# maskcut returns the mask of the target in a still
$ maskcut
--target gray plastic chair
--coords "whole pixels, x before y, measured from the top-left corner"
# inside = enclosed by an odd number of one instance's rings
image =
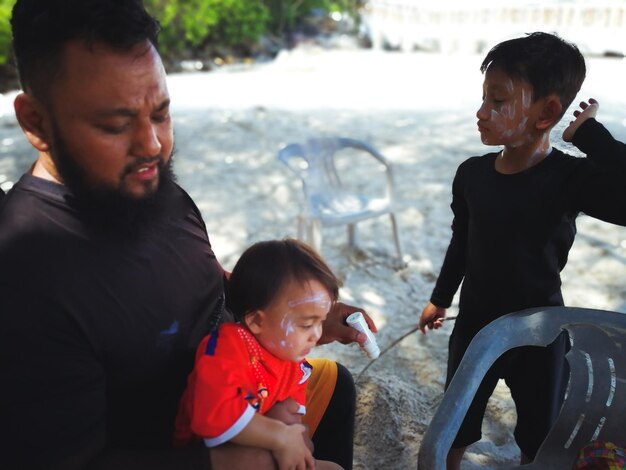
[[[417,469],[422,470],[434,470],[445,469],[446,456],[481,381],[484,375],[497,358],[512,348],[528,345],[547,346],[564,330],[568,332],[572,346],[566,357],[570,367],[570,377],[567,395],[558,417],[539,450],[533,463],[529,465],[512,467],[516,469],[571,469],[581,448],[592,440],[598,439],[623,445],[626,438],[626,350],[626,315],[617,312],[567,307],[548,307],[537,309],[529,309],[504,316],[494,321],[481,330],[472,341],[437,410],[423,438],[419,452]]]
[[[303,200],[298,217],[298,238],[305,240],[319,251],[322,244],[322,228],[347,224],[349,245],[354,247],[355,239],[355,226],[359,221],[388,214],[391,221],[393,237],[398,259],[403,264],[401,244],[393,204],[394,182],[391,166],[384,156],[369,144],[355,139],[338,137],[310,139],[305,144],[295,143],[289,144],[279,151],[277,157],[283,163],[301,180],[303,188]],[[336,156],[344,149],[357,150],[363,156],[376,159],[383,166],[385,175],[384,194],[374,196],[367,190],[356,191],[353,184],[346,184],[353,175],[345,173],[341,177],[336,164]],[[358,168],[361,162],[356,160],[351,164],[352,169]]]

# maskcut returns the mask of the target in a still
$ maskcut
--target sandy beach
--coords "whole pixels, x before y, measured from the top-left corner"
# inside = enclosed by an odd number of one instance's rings
[[[414,327],[432,289],[449,242],[451,182],[457,166],[468,157],[490,151],[478,139],[475,114],[481,96],[482,78],[479,68],[482,56],[409,54],[347,49],[331,51],[309,46],[281,53],[274,62],[233,66],[208,73],[177,74],[168,76],[176,134],[176,171],[181,185],[190,193],[203,213],[214,250],[225,268],[230,269],[244,248],[258,240],[295,236],[301,184],[275,159],[281,146],[313,137],[338,135],[365,140],[382,152],[393,165],[396,184],[396,209],[407,267],[396,269],[389,219],[380,218],[357,225],[357,249],[348,249],[345,228],[325,229],[322,253],[342,280],[341,300],[365,308],[379,326],[377,338],[381,350]],[[410,335],[371,366],[357,384],[358,402],[355,443],[355,469],[367,470],[416,468],[420,440],[442,395],[451,323],[434,333]],[[626,312],[626,230],[582,216],[578,219],[579,234],[563,276],[565,300],[568,305]],[[500,385],[491,400],[483,429],[483,439],[469,449],[464,462],[464,469],[489,468],[516,463],[519,454],[511,436],[515,415],[506,386]],[[588,77],[578,99],[597,98],[601,104],[599,118],[619,140],[626,140],[626,97],[622,88],[626,74],[626,60],[588,58]],[[6,190],[35,159],[12,115],[12,93],[0,97],[0,185]],[[330,345],[319,347],[312,355],[335,358],[357,376],[369,361],[357,346]],[[348,176],[365,184],[380,176],[375,169],[353,169]],[[577,152],[561,141],[562,124],[553,133],[554,146]]]

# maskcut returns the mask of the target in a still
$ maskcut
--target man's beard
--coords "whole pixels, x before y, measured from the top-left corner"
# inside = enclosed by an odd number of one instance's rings
[[[83,169],[69,150],[59,131],[56,127],[53,132],[52,158],[64,183],[71,191],[74,197],[73,204],[88,227],[104,234],[124,236],[137,235],[157,222],[166,211],[168,188],[176,179],[173,169],[173,152],[166,163],[163,156],[151,157],[137,157],[132,166],[155,162],[158,167],[159,177],[158,186],[152,193],[147,192],[145,196],[138,198],[125,193],[122,189],[95,185],[89,182]]]

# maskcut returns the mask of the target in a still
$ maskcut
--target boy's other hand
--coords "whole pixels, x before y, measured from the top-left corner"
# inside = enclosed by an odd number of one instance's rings
[[[429,302],[423,310],[420,318],[418,324],[419,328],[423,334],[426,334],[426,326],[429,329],[436,329],[440,328],[443,324],[443,319],[446,315],[446,309],[444,308],[438,307],[433,304]]]
[[[586,121],[587,119],[596,117],[599,107],[599,103],[595,99],[591,98],[586,102],[582,100],[579,104],[581,110],[576,109],[573,113],[575,118],[564,131],[562,137],[565,142],[572,142],[575,133],[582,123]]]

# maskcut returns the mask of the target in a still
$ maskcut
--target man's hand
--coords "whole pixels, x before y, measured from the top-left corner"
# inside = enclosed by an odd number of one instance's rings
[[[257,447],[245,446],[230,443],[226,443],[219,446],[209,449],[209,456],[212,470],[249,470],[250,468],[269,469],[276,469],[276,464],[271,451]]]
[[[422,312],[418,325],[423,334],[426,334],[426,326],[429,329],[436,329],[440,328],[443,324],[443,319],[446,315],[446,309],[444,308],[438,307],[433,304],[429,302]]]
[[[265,414],[267,417],[278,420],[288,425],[301,423],[301,416],[298,412],[299,408],[299,404],[292,398],[287,398],[285,401],[275,403]]]
[[[591,98],[587,102],[583,101],[579,103],[581,110],[575,110],[573,113],[575,118],[564,131],[562,137],[565,142],[572,142],[575,133],[582,123],[588,119],[596,117],[599,107],[599,103],[595,99]]]
[[[321,337],[317,344],[319,345],[337,341],[346,344],[356,342],[362,345],[367,339],[364,334],[351,327],[347,326],[345,319],[351,314],[358,311],[362,313],[371,331],[375,333],[378,331],[374,323],[363,309],[337,302],[329,313],[323,324],[323,332]]]

